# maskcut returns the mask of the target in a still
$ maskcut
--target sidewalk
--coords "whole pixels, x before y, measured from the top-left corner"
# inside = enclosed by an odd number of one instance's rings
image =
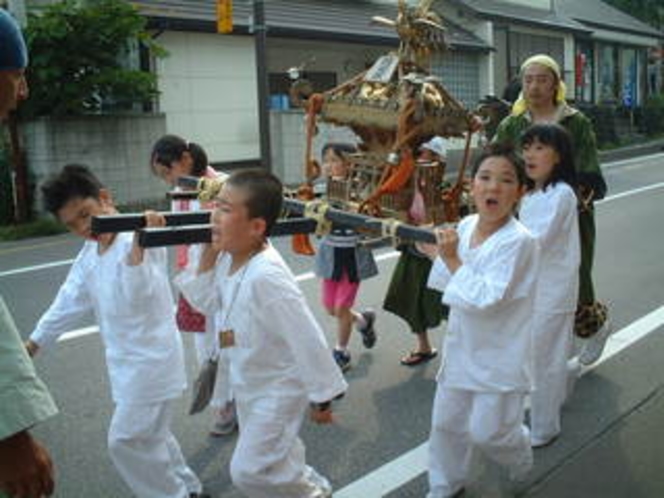
[[[652,498],[664,496],[664,394],[664,363],[660,360],[664,345],[664,329],[660,328],[643,340],[580,379],[575,392],[563,413],[563,435],[554,446],[537,451],[535,475],[524,494],[519,496],[532,498]]]
[[[615,149],[598,152],[600,163],[611,162],[641,156],[664,152],[664,138],[659,138],[661,139],[650,140],[646,142],[627,146]]]
[[[598,154],[600,164],[611,162],[664,152],[664,138],[660,138],[642,143],[631,145],[609,150],[600,150]],[[448,166],[446,170],[446,176],[448,180],[455,178],[462,160],[463,154],[463,150],[454,149],[449,151],[448,156]],[[477,157],[478,149],[472,149],[471,162],[473,157]]]

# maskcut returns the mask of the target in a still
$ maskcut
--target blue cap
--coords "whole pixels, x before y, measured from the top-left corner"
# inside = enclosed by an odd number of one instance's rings
[[[28,58],[26,45],[20,29],[14,18],[4,9],[0,9],[0,70],[11,70],[22,69],[26,67],[28,63]]]

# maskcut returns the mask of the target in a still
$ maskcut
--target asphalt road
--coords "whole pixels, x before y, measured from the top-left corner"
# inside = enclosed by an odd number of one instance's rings
[[[565,412],[563,435],[555,445],[536,453],[536,468],[523,493],[533,497],[659,498],[664,495],[661,461],[664,457],[664,398],[659,390],[664,379],[664,362],[658,361],[664,351],[663,327],[655,320],[653,332],[628,347],[583,376]],[[414,344],[403,322],[384,312],[378,312],[379,341],[374,350],[364,351],[357,336],[352,341],[353,367],[347,374],[351,390],[338,407],[338,424],[330,427],[316,427],[306,423],[303,432],[309,462],[329,477],[341,494],[361,498],[425,496],[426,484],[420,461],[403,458],[427,440],[437,361],[412,369],[400,366],[397,359]],[[595,272],[599,297],[610,303],[614,327],[618,331],[664,305],[664,264],[662,260],[664,240],[664,154],[606,165],[605,172],[612,197],[597,206],[598,246]],[[38,427],[35,431],[50,449],[57,465],[58,479],[57,498],[91,497],[118,498],[131,496],[112,467],[106,451],[106,433],[112,408],[99,336],[93,333],[71,338],[37,359],[38,368],[60,407],[61,414]],[[0,245],[0,289],[22,333],[26,337],[57,291],[81,242],[66,235]],[[215,439],[208,437],[209,414],[187,417],[184,400],[177,405],[174,430],[190,463],[214,497],[236,498],[227,470],[236,437]],[[334,322],[323,315],[319,300],[319,283],[310,275],[311,261],[290,255],[285,241],[279,241],[314,311],[326,329],[331,344],[334,336]],[[381,274],[361,287],[359,306],[379,309],[396,259],[390,249],[379,250]],[[190,370],[194,370],[191,337],[185,337]],[[372,491],[353,491],[361,479]],[[434,341],[440,342],[444,327],[431,333]],[[80,323],[81,329],[95,324],[91,318]]]

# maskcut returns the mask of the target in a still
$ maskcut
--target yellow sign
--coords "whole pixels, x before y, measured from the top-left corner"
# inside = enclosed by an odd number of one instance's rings
[[[233,29],[233,0],[217,0],[217,33],[232,33]]]

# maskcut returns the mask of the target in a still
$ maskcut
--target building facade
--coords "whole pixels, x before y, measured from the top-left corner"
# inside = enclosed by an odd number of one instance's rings
[[[659,90],[656,72],[651,69],[649,78],[649,55],[664,41],[664,33],[598,0],[439,0],[437,8],[480,37],[495,49],[484,62],[490,67],[485,71],[492,75],[494,94],[500,95],[501,91],[518,73],[520,65],[528,56],[538,53],[548,53],[560,63],[568,89],[568,99],[585,103],[609,103],[632,107],[641,105],[649,94]]]
[[[154,68],[159,78],[160,95],[157,110],[166,114],[168,131],[202,143],[213,162],[223,167],[255,162],[259,155],[256,45],[252,30],[252,1],[236,0],[233,7],[234,28],[232,34],[216,34],[215,2],[198,0],[167,1],[139,0],[134,2],[146,17],[157,41],[167,49],[170,55],[157,61]],[[302,177],[304,133],[301,110],[288,108],[286,69],[304,64],[316,90],[326,90],[366,69],[382,54],[398,48],[398,39],[394,30],[371,23],[371,16],[397,17],[397,3],[374,0],[271,0],[264,3],[267,32],[265,63],[270,83],[272,161],[275,170],[288,182]],[[432,72],[439,75],[454,95],[472,108],[488,90],[486,75],[482,74],[480,61],[491,48],[478,36],[452,22],[446,22],[447,37],[452,49],[447,55],[433,58]],[[327,138],[348,137],[342,131],[340,135],[324,128],[319,143]]]
[[[394,30],[371,23],[371,16],[397,17],[397,0],[264,0],[267,40],[264,60],[258,60],[254,33],[252,0],[234,0],[232,34],[217,34],[215,0],[136,0],[132,2],[147,19],[150,33],[170,54],[165,58],[146,62],[158,76],[160,95],[153,111],[164,114],[167,132],[179,134],[204,146],[213,164],[226,167],[257,163],[260,157],[259,104],[270,105],[272,163],[276,172],[289,182],[302,177],[304,133],[301,110],[289,108],[287,68],[303,65],[316,90],[326,90],[366,69],[377,57],[398,47],[398,39]],[[484,95],[500,95],[511,80],[518,76],[520,64],[531,54],[543,52],[552,55],[561,65],[571,101],[594,103],[608,102],[633,106],[641,104],[650,92],[659,89],[658,73],[649,70],[648,54],[663,41],[662,33],[597,0],[436,0],[433,7],[443,18],[450,50],[433,58],[431,72],[439,76],[453,95],[472,109]],[[257,86],[258,64],[265,64],[270,89],[265,103],[259,102]],[[327,139],[353,139],[347,133],[322,127],[317,146]],[[32,0],[29,5],[46,4],[52,0]]]

